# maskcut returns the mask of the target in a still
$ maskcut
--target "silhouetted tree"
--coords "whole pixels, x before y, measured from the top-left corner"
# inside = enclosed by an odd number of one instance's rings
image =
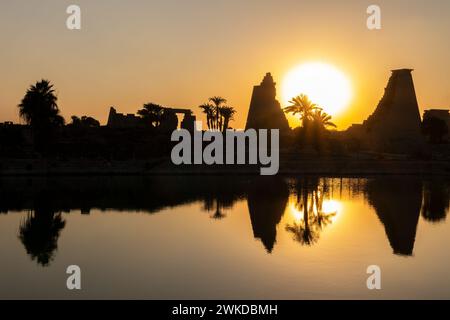
[[[296,97],[295,97],[289,102],[292,104],[284,108],[284,112],[293,114],[294,116],[299,115],[299,117],[302,122],[302,127],[306,127],[309,121],[313,120],[313,115],[316,110],[320,109],[320,107],[312,102],[306,94],[302,94]]]
[[[86,116],[82,116],[80,119],[79,117],[74,115],[74,116],[71,117],[71,124],[69,125],[80,127],[98,127],[100,126],[100,122],[97,120],[91,117]]]
[[[148,103],[144,104],[142,109],[138,110],[137,114],[141,116],[144,120],[145,121],[149,122],[152,127],[156,128],[160,126],[162,117],[163,117],[164,112],[164,108],[160,105],[152,103]]]
[[[443,142],[443,137],[448,134],[449,130],[449,129],[445,121],[441,119],[434,117],[428,117],[426,118],[425,118],[422,124],[422,131],[425,135],[429,137],[430,142],[434,144],[438,144]]]
[[[60,126],[64,125],[64,119],[61,115],[57,103],[57,97],[55,94],[53,87],[48,80],[41,80],[29,88],[26,93],[20,104],[18,105],[20,117],[24,119],[28,125],[37,129],[46,128],[50,126]]]
[[[220,115],[223,119],[223,121],[221,121],[222,125],[221,131],[224,131],[228,129],[230,120],[233,120],[233,117],[236,112],[236,111],[233,107],[229,106],[224,106],[219,109],[220,113]]]
[[[321,129],[327,129],[328,127],[332,127],[336,128],[336,126],[331,120],[332,117],[320,109],[316,109],[312,115],[312,119],[313,123],[319,127]]]
[[[41,80],[34,85],[30,86],[20,104],[18,105],[20,117],[32,128],[35,143],[40,151],[44,151],[45,147],[50,143],[53,129],[64,125],[64,118],[60,115],[60,111],[57,104],[57,97],[55,94],[53,87],[48,80]]]
[[[223,105],[223,104],[227,102],[227,100],[226,99],[219,96],[216,96],[209,98],[209,102],[212,103],[214,110],[214,116],[215,120],[214,122],[213,129],[221,130],[221,123],[220,109]]]
[[[206,116],[207,120],[207,126],[209,130],[212,130],[214,125],[215,120],[214,113],[214,108],[211,104],[207,103],[199,106],[199,108],[201,108],[203,112]]]

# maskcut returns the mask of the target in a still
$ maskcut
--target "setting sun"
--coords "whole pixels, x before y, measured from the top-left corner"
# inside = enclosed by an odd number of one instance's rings
[[[291,70],[285,77],[282,84],[282,99],[285,106],[287,106],[292,98],[301,94],[306,94],[312,101],[320,106],[327,113],[333,116],[337,115],[349,105],[352,97],[352,89],[350,81],[346,75],[341,71],[333,66],[328,64],[316,62],[311,62],[300,65]]]

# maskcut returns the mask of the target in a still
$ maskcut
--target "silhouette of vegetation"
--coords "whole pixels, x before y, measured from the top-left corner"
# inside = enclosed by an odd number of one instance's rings
[[[323,200],[326,193],[327,195],[327,185],[325,179],[322,185],[316,178],[311,179],[300,179],[296,181],[295,188],[295,193],[297,198],[295,206],[299,213],[303,213],[301,218],[286,226],[286,231],[287,231],[293,234],[293,239],[303,245],[311,246],[319,240],[321,231],[328,225],[332,223],[332,219],[338,212],[324,212],[323,207]]]
[[[232,106],[223,105],[228,101],[224,98],[217,96],[213,97],[209,98],[209,102],[201,105],[199,107],[206,116],[208,129],[211,130],[226,131],[229,127],[229,123],[233,118],[236,111]]]
[[[446,122],[441,119],[434,117],[428,117],[423,120],[422,126],[422,130],[423,134],[429,137],[430,143],[435,144],[439,144],[443,143],[443,137],[449,133],[449,129],[446,123]]]
[[[54,257],[54,254],[57,248],[57,242],[61,231],[65,226],[65,222],[60,213],[56,214],[52,211],[47,202],[42,205],[38,205],[34,212],[28,215],[25,221],[21,223],[19,230],[19,237],[27,252],[34,261],[35,259],[39,265],[48,266]]]
[[[295,116],[298,115],[300,120],[302,121],[302,125],[305,129],[313,118],[313,116],[315,111],[321,109],[318,105],[312,102],[307,95],[303,94],[295,97],[289,102],[292,104],[284,108],[284,113],[290,113]]]
[[[31,86],[27,91],[19,106],[19,116],[24,119],[27,124],[36,129],[41,129],[54,126],[56,127],[64,125],[64,119],[61,115],[57,103],[57,97],[53,88],[53,87],[48,80],[42,80]]]
[[[145,104],[144,104],[142,109],[138,110],[137,114],[141,116],[145,122],[148,122],[152,127],[157,128],[160,126],[164,113],[164,108],[160,105],[152,103],[147,103]]]
[[[236,112],[236,111],[233,107],[229,106],[224,106],[219,109],[220,115],[223,120],[222,122],[221,120],[222,126],[221,131],[225,131],[225,130],[229,129],[229,123],[232,119],[233,121],[233,117]]]
[[[294,131],[298,140],[301,145],[312,145],[318,152],[322,151],[327,131],[331,127],[336,128],[336,125],[331,120],[332,117],[323,111],[321,107],[311,101],[307,95],[301,94],[290,101],[291,105],[284,108],[284,113],[290,113],[295,116],[298,116],[302,124],[302,126]]]
[[[60,111],[57,104],[57,98],[52,84],[47,80],[41,80],[34,85],[30,86],[20,104],[18,105],[20,117],[30,126],[33,132],[34,140],[38,151],[47,151],[48,145],[51,144],[54,129],[63,126],[65,122],[63,117],[60,115]]]
[[[91,117],[86,116],[82,116],[80,119],[79,117],[74,115],[74,116],[71,117],[71,121],[70,125],[76,127],[100,127],[100,122],[97,120]]]

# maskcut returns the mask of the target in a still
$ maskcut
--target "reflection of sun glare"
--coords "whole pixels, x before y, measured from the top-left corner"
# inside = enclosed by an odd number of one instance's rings
[[[338,201],[334,200],[324,200],[322,204],[322,213],[325,214],[333,214],[330,221],[334,223],[337,220],[341,213],[342,209],[342,203]],[[289,206],[289,211],[295,222],[299,222],[303,220],[304,218],[304,212],[298,208],[295,201],[292,201]],[[314,205],[314,213],[316,213],[317,209]]]
[[[303,213],[298,210],[295,203],[296,202],[292,202],[289,207],[290,207],[290,211],[296,222],[300,221],[302,218],[303,220]]]
[[[311,62],[299,66],[290,71],[285,77],[282,84],[282,95],[283,103],[287,106],[292,98],[301,94],[305,94],[315,103],[322,107],[326,113],[335,116],[349,106],[352,96],[352,90],[350,82],[347,76],[342,72],[333,66],[325,63]]]
[[[333,200],[325,200],[322,205],[322,208],[324,213],[329,214],[333,213],[336,214],[332,217],[332,221],[333,223],[336,221],[340,214],[342,209],[342,205],[339,201]]]

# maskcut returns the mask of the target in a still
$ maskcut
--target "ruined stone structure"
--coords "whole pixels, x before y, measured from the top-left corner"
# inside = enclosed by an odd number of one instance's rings
[[[116,128],[131,128],[142,127],[143,123],[141,118],[133,114],[126,114],[117,113],[115,108],[111,106],[109,113],[107,125],[107,127]]]
[[[187,109],[164,108],[164,112],[161,118],[160,130],[164,132],[170,132],[178,128],[178,119],[177,114],[182,114],[184,115],[183,119],[181,123],[181,128],[193,131],[194,129],[196,118],[193,114],[191,110]],[[126,114],[117,113],[114,107],[111,107],[108,118],[107,127],[116,128],[140,128],[145,127],[145,123],[142,118],[133,114]]]
[[[422,150],[424,145],[424,138],[421,132],[421,120],[412,77],[412,69],[401,69],[397,70],[393,70],[384,94],[375,111],[361,126],[352,126],[350,130],[355,131],[369,148],[376,151],[382,152],[405,153],[414,153]]]
[[[442,120],[446,123],[448,128],[450,128],[450,111],[445,109],[430,109],[425,111],[423,115],[423,120],[427,119],[428,118],[436,118]]]
[[[267,73],[260,85],[254,86],[246,125],[246,129],[280,129],[281,133],[289,131],[290,129],[288,122],[282,109],[280,104],[276,99],[276,85],[271,74]]]

